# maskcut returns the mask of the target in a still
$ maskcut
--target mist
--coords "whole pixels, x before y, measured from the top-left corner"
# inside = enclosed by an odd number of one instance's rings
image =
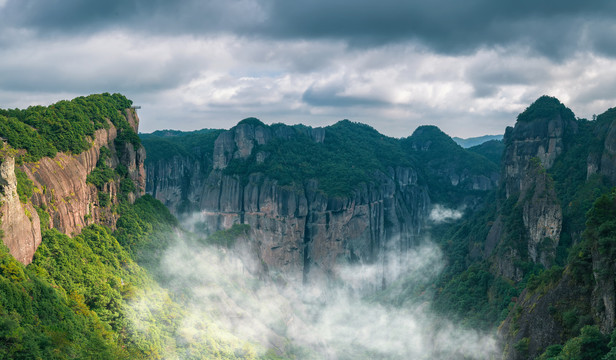
[[[398,296],[398,285],[422,286],[435,281],[445,264],[441,251],[435,244],[427,240],[404,254],[386,254],[375,264],[360,264],[342,265],[336,269],[336,279],[314,279],[304,284],[293,281],[292,274],[266,273],[260,269],[256,256],[250,256],[251,240],[247,237],[236,242],[231,249],[207,244],[207,239],[196,234],[197,238],[180,235],[164,253],[158,270],[167,280],[167,289],[182,299],[183,315],[178,330],[183,342],[199,342],[211,335],[229,339],[229,343],[239,340],[255,345],[262,356],[268,348],[280,355],[304,359],[488,359],[498,354],[497,343],[493,336],[460,326],[431,312],[430,294],[415,298],[406,298],[402,307],[382,299]],[[165,296],[143,295],[148,298],[134,301],[134,312],[156,309],[158,301],[165,301]],[[171,351],[166,358],[179,358]],[[194,229],[194,224],[186,224],[188,228]]]
[[[460,219],[463,215],[463,209],[450,209],[442,205],[437,204],[433,206],[433,207],[429,215],[429,219],[436,224],[453,221]]]

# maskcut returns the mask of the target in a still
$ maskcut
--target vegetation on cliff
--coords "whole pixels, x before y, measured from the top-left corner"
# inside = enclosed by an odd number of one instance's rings
[[[54,229],[45,231],[43,242],[38,249],[32,264],[25,267],[10,256],[4,246],[0,250],[0,344],[0,357],[14,359],[67,359],[71,358],[94,359],[161,359],[170,357],[221,359],[257,359],[256,353],[251,346],[220,329],[213,332],[201,343],[192,342],[180,332],[183,319],[187,315],[181,305],[182,298],[160,286],[154,275],[136,263],[135,258],[145,260],[140,254],[152,255],[161,250],[161,239],[172,237],[177,220],[157,201],[147,195],[137,200],[135,206],[123,204],[116,232],[102,226],[92,225],[82,230],[81,234],[71,238]],[[200,319],[201,326],[212,327],[206,319]],[[144,301],[154,302],[145,306],[140,305]]]
[[[499,167],[500,167],[504,148],[504,144],[502,140],[491,140],[484,143],[468,148],[469,151],[476,153],[485,157]]]
[[[486,188],[476,190],[476,182],[480,176],[491,188],[492,177],[498,177],[498,166],[487,159],[482,155],[462,148],[436,126],[419,126],[411,136],[400,140],[401,146],[420,168],[423,175],[423,179],[429,186],[431,200],[436,203],[454,206],[475,190],[485,191]]]
[[[122,112],[131,106],[132,102],[122,95],[105,93],[83,97],[79,97],[69,101],[61,101],[46,107],[42,106],[32,106],[26,109],[0,109],[0,136],[16,149],[24,149],[28,152],[22,156],[24,161],[36,161],[43,157],[54,157],[57,152],[63,152],[78,154],[90,148],[92,138],[96,130],[108,127],[107,119],[119,129],[119,137],[125,137],[130,142],[139,142],[138,138],[128,123]]]
[[[609,302],[600,297],[601,291],[611,291],[609,273],[613,270],[612,227],[614,215],[614,194],[606,195],[613,184],[610,131],[615,118],[613,108],[598,117],[596,121],[575,118],[572,112],[555,98],[541,97],[517,118],[520,125],[516,146],[521,155],[502,170],[515,171],[517,165],[523,171],[515,183],[521,190],[506,195],[504,183],[486,206],[490,214],[480,212],[443,232],[449,243],[445,247],[449,262],[438,290],[435,304],[442,312],[451,313],[470,323],[496,327],[504,318],[505,359],[529,359],[541,355],[541,359],[600,359],[609,352],[613,345],[607,336],[613,329],[608,320]],[[529,225],[534,219],[528,218],[532,207],[548,212],[550,206],[562,209],[562,226],[554,248],[549,247],[553,240],[548,238],[536,245],[537,254],[548,249],[550,267],[546,268],[531,257]],[[544,168],[547,146],[535,156],[526,147],[525,139],[536,141],[556,141],[550,155],[558,154],[549,168]],[[504,145],[513,147],[512,129],[508,129]],[[548,347],[544,339],[559,343]],[[546,325],[539,329],[537,322]],[[462,291],[470,287],[474,291]]]
[[[265,125],[257,119],[251,118],[240,121],[237,126],[245,125],[265,128],[274,135],[263,145],[256,144],[248,158],[234,157],[224,169],[225,174],[237,176],[245,182],[250,174],[262,173],[278,181],[279,185],[302,189],[306,182],[313,179],[318,181],[319,189],[329,196],[348,196],[362,183],[378,183],[377,171],[386,174],[398,167],[409,167],[420,170],[429,167],[420,181],[429,182],[432,175],[442,163],[438,161],[447,155],[447,165],[456,164],[450,172],[466,169],[469,175],[483,174],[489,171],[497,173],[497,167],[482,156],[463,149],[436,127],[434,132],[419,132],[405,139],[396,139],[382,135],[370,126],[345,120],[324,128],[322,141],[316,141],[312,134],[315,129],[301,125],[289,126],[282,124]],[[211,172],[214,143],[222,130],[203,130],[187,133],[169,130],[140,135],[148,153],[146,164],[151,165],[178,155],[201,162],[203,174]],[[414,146],[418,142],[428,142],[432,144],[427,152]],[[448,180],[442,179],[443,187]],[[434,190],[435,197],[440,190]]]
[[[110,223],[115,229],[99,224],[90,224],[72,237],[50,228],[50,215],[44,205],[35,207],[40,219],[43,238],[30,265],[25,266],[16,260],[4,245],[0,246],[0,359],[153,359],[174,358],[255,359],[259,356],[254,346],[215,326],[208,318],[198,319],[194,325],[202,330],[200,340],[195,342],[182,326],[188,314],[183,304],[184,298],[155,269],[167,246],[180,232],[177,221],[161,203],[149,196],[140,197],[132,205],[128,198],[137,190],[125,166],[109,157],[118,155],[106,147],[101,147],[99,160],[96,167],[87,177],[87,182],[97,188],[99,207],[106,207],[105,217],[120,218]],[[79,98],[45,107],[32,107],[26,110],[0,110],[0,136],[16,148],[22,161],[34,161],[61,151],[76,154],[89,148],[95,131],[108,126],[107,119],[120,131],[115,141],[117,152],[129,144],[139,146],[139,140],[121,111],[132,103],[119,94],[103,94]],[[17,191],[22,202],[29,202],[36,191],[46,191],[34,187],[26,172],[16,169]],[[118,192],[109,191],[108,182],[119,182]],[[273,359],[278,357],[271,353],[262,354],[261,358]],[[90,211],[95,204],[88,203]]]
[[[197,130],[199,131],[186,132],[171,130],[162,130],[156,131],[150,134],[139,134],[141,141],[147,152],[147,157],[145,163],[147,167],[162,160],[167,160],[178,155],[189,157],[202,164],[203,173],[207,174],[211,169],[214,142],[223,130],[209,129]]]
[[[544,95],[539,98],[522,112],[517,116],[517,121],[524,122],[530,122],[539,119],[548,119],[559,116],[566,120],[574,120],[575,116],[573,112],[559,101],[557,98]]]
[[[307,180],[318,179],[319,189],[331,196],[349,196],[359,183],[375,182],[375,171],[387,172],[388,168],[399,166],[412,166],[413,162],[404,152],[397,139],[384,136],[368,125],[344,120],[325,128],[324,142],[317,142],[310,136],[309,129],[301,125],[290,127],[290,137],[274,137],[264,145],[258,146],[247,159],[233,159],[224,171],[228,174],[236,175],[245,180],[251,173],[262,173],[278,181],[280,185],[302,189]],[[257,153],[268,154],[264,161],[257,161]],[[287,125],[275,124],[270,127],[275,132],[277,128]]]

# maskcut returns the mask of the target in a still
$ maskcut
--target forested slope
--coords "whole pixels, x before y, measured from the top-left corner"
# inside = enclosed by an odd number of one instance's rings
[[[247,342],[218,327],[206,316],[192,324],[205,331],[187,333],[186,320],[191,316],[183,304],[185,296],[171,286],[157,269],[167,247],[184,236],[176,220],[161,203],[149,196],[142,196],[144,184],[143,162],[145,155],[136,134],[138,120],[129,100],[118,94],[100,94],[60,102],[47,107],[31,107],[25,110],[0,110],[0,136],[3,140],[0,179],[2,239],[5,244],[0,247],[0,359],[152,359],[191,358],[234,359],[279,358],[273,353],[266,353],[267,349]]]

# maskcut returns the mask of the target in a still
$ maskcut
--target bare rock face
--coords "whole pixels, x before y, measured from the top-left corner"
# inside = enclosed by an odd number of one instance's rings
[[[9,249],[11,254],[19,261],[25,264],[30,263],[35,250],[41,242],[41,232],[39,218],[37,213],[33,206],[29,203],[23,204],[20,200],[17,191],[17,180],[15,174],[15,162],[12,156],[3,151],[0,168],[0,178],[3,179],[0,191],[0,215],[2,220],[0,228],[3,232],[3,240]],[[8,146],[3,144],[3,150]]]
[[[603,152],[601,156],[600,165],[600,173],[608,177],[608,178],[612,184],[616,184],[616,120],[610,124],[605,141],[604,146]],[[594,166],[591,170],[596,171],[597,166],[592,163],[589,162],[589,167],[594,165]]]
[[[528,122],[517,122],[515,128],[507,127],[505,135],[505,142],[506,146],[503,164],[503,179],[507,197],[520,192],[525,185],[524,182],[531,160],[535,158],[539,160],[541,165],[545,170],[550,169],[559,155],[563,153],[564,149],[563,135],[566,130],[575,132],[577,126],[575,122],[564,119],[558,113],[552,117],[540,119]]]
[[[416,242],[430,208],[430,201],[425,188],[416,183],[417,174],[411,169],[400,168],[391,172],[395,175],[392,179],[381,173],[383,184],[379,186],[362,186],[349,197],[327,197],[318,190],[316,181],[309,182],[306,187],[300,190],[279,186],[277,182],[260,174],[252,174],[244,187],[238,179],[215,171],[208,177],[201,200],[202,216],[210,231],[225,229],[238,222],[251,225],[251,239],[256,242],[259,258],[267,269],[276,269],[297,280],[307,280],[314,276],[325,276],[334,274],[336,263],[354,261],[373,262],[391,251],[406,250]]]
[[[6,191],[1,220],[4,233],[4,241],[16,258],[24,264],[30,263],[33,255],[41,240],[40,222],[34,205],[46,210],[50,216],[49,226],[69,235],[78,234],[83,227],[93,223],[100,223],[114,228],[118,216],[107,207],[99,206],[98,191],[94,185],[86,183],[87,175],[95,168],[100,156],[100,147],[107,146],[113,155],[107,161],[111,167],[122,163],[128,170],[128,176],[134,182],[136,190],[129,195],[129,200],[133,201],[145,192],[145,170],[144,166],[145,150],[141,147],[135,150],[132,144],[122,144],[125,148],[117,151],[114,141],[117,136],[117,129],[109,122],[109,129],[101,129],[96,131],[91,148],[77,155],[59,153],[53,158],[42,158],[39,162],[25,164],[20,167],[34,184],[34,194],[27,204],[19,204],[19,198],[16,203],[10,190],[15,182],[13,157],[5,157],[1,178],[10,185]],[[118,203],[117,195],[120,191],[120,184],[111,180],[103,190],[109,194],[112,203]],[[133,110],[127,110],[127,116],[135,128],[138,124],[138,118]]]
[[[527,173],[527,180],[523,182],[524,186],[521,192],[520,197],[522,204],[522,216],[524,224],[528,232],[528,241],[527,248],[529,257],[532,262],[542,264],[545,268],[549,268],[553,263],[556,249],[560,236],[562,225],[562,211],[553,186],[553,182],[544,170],[539,165],[535,165],[536,167]]]
[[[502,172],[502,184],[506,198],[517,199],[513,209],[522,209],[518,214],[511,215],[508,221],[512,222],[517,215],[522,217],[523,229],[515,227],[516,234],[508,234],[504,231],[502,217],[493,224],[485,244],[490,253],[498,246],[507,248],[493,258],[494,269],[497,274],[516,281],[521,280],[524,273],[514,265],[518,260],[528,261],[550,267],[553,263],[561,232],[563,215],[560,203],[555,192],[553,182],[546,171],[552,167],[557,157],[565,151],[564,136],[566,132],[576,133],[577,125],[573,119],[565,119],[557,112],[549,116],[536,118],[531,121],[517,121],[515,128],[507,128],[504,139],[506,146],[503,159]],[[515,239],[514,243],[504,244],[503,238]]]
[[[240,123],[234,129],[220,134],[214,145],[211,174],[204,174],[198,162],[181,156],[175,156],[148,167],[148,192],[164,203],[177,215],[182,204],[193,204],[208,232],[226,229],[237,223],[250,224],[250,238],[255,243],[251,247],[257,254],[263,271],[280,271],[287,278],[302,281],[335,274],[336,264],[343,262],[375,262],[390,252],[402,252],[412,246],[421,234],[430,210],[430,201],[426,185],[418,184],[418,175],[415,169],[401,167],[374,174],[375,184],[362,184],[348,197],[330,197],[321,192],[315,179],[297,187],[281,186],[278,182],[264,174],[252,173],[243,181],[238,177],[226,174],[224,170],[232,159],[255,156],[256,161],[263,161],[269,154],[254,150],[274,138],[292,139],[297,130],[287,126],[268,127],[257,121]],[[306,135],[317,143],[325,141],[325,130],[305,128]]]
[[[178,214],[199,209],[191,204],[199,203],[204,182],[206,177],[203,173],[201,164],[198,160],[180,156],[175,156],[166,161],[159,161],[153,166],[146,167],[146,191],[159,200],[169,208],[172,213]]]

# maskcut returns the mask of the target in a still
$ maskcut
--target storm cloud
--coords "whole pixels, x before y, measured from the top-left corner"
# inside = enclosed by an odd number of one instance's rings
[[[463,1],[340,0],[288,1],[281,0],[181,1],[112,0],[101,3],[79,0],[0,0],[0,107],[24,107],[96,92],[121,92],[141,105],[142,131],[173,127],[187,130],[207,127],[228,128],[244,117],[255,116],[266,122],[304,123],[315,126],[327,125],[344,118],[367,123],[390,136],[408,136],[420,124],[434,124],[453,136],[469,136],[503,132],[505,126],[514,124],[515,116],[539,96],[546,94],[558,97],[580,117],[590,117],[616,104],[614,68],[616,59],[616,2],[544,1]]]

